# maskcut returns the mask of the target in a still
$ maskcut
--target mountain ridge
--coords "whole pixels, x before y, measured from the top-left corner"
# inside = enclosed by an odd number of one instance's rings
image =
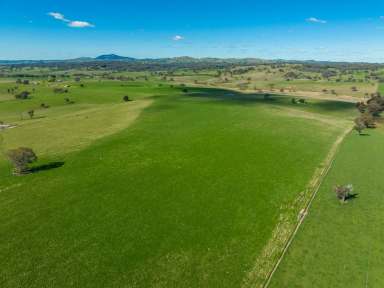
[[[94,57],[82,57],[70,59],[44,60],[0,60],[0,65],[18,65],[39,64],[62,63],[75,63],[98,62],[114,62],[114,61],[151,64],[151,63],[158,64],[181,64],[185,63],[187,64],[198,63],[221,64],[249,65],[267,63],[299,63],[336,64],[350,63],[357,64],[384,64],[382,63],[336,61],[305,60],[295,60],[273,59],[247,58],[224,58],[206,57],[198,58],[187,56],[183,56],[163,58],[143,58],[141,59],[132,57],[128,57],[115,54],[104,54]]]

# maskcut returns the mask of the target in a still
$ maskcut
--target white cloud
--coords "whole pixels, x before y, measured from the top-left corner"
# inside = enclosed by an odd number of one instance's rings
[[[319,19],[315,17],[309,17],[311,18],[307,18],[306,20],[307,22],[316,23],[325,24],[328,22],[325,20]]]
[[[94,27],[94,25],[88,22],[84,21],[70,21],[68,24],[69,27],[78,28]]]
[[[65,22],[69,22],[70,21],[66,19],[63,14],[56,12],[52,12],[48,13],[48,15],[56,19],[56,20],[60,20]]]
[[[68,23],[67,26],[74,28],[82,28],[91,27],[95,27],[94,25],[90,23],[85,21],[81,21],[77,20],[73,21],[66,18],[65,17],[63,14],[56,12],[51,12],[47,14],[54,18],[54,19]]]
[[[184,39],[184,37],[180,35],[177,35],[173,37],[174,42],[175,41],[179,41]]]

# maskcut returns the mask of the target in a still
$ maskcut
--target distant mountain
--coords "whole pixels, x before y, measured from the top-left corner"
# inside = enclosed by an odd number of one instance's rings
[[[101,55],[95,58],[89,57],[82,57],[73,59],[59,60],[0,60],[0,65],[22,65],[45,64],[73,64],[105,62],[124,62],[141,65],[178,65],[176,66],[185,65],[193,65],[197,66],[202,65],[220,66],[227,65],[256,65],[265,63],[281,63],[304,64],[329,65],[337,64],[339,65],[343,64],[347,65],[352,63],[355,64],[380,64],[378,63],[348,62],[317,61],[311,60],[302,61],[298,60],[285,60],[281,59],[267,60],[256,58],[215,58],[211,57],[201,58],[195,58],[187,56],[164,58],[154,58],[138,59],[130,57],[126,57],[114,54],[104,54],[106,55]]]
[[[135,58],[127,57],[122,56],[114,54],[104,54],[106,55],[101,55],[95,58],[95,60],[110,61],[132,61],[136,60]]]

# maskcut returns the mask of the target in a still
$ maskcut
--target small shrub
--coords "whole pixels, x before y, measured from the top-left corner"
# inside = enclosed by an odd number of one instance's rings
[[[131,100],[129,97],[129,95],[128,97],[127,95],[123,97],[123,101],[126,102],[132,101]]]

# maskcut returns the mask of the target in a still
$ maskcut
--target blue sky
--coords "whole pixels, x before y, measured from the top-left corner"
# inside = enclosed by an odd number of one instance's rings
[[[63,59],[112,53],[140,58],[153,57],[193,56],[198,57],[252,57],[272,59],[303,59],[350,61],[384,62],[384,1],[328,1],[287,1],[269,0],[261,1],[197,0],[193,1],[113,0],[106,1],[72,0],[0,0],[0,59]]]

